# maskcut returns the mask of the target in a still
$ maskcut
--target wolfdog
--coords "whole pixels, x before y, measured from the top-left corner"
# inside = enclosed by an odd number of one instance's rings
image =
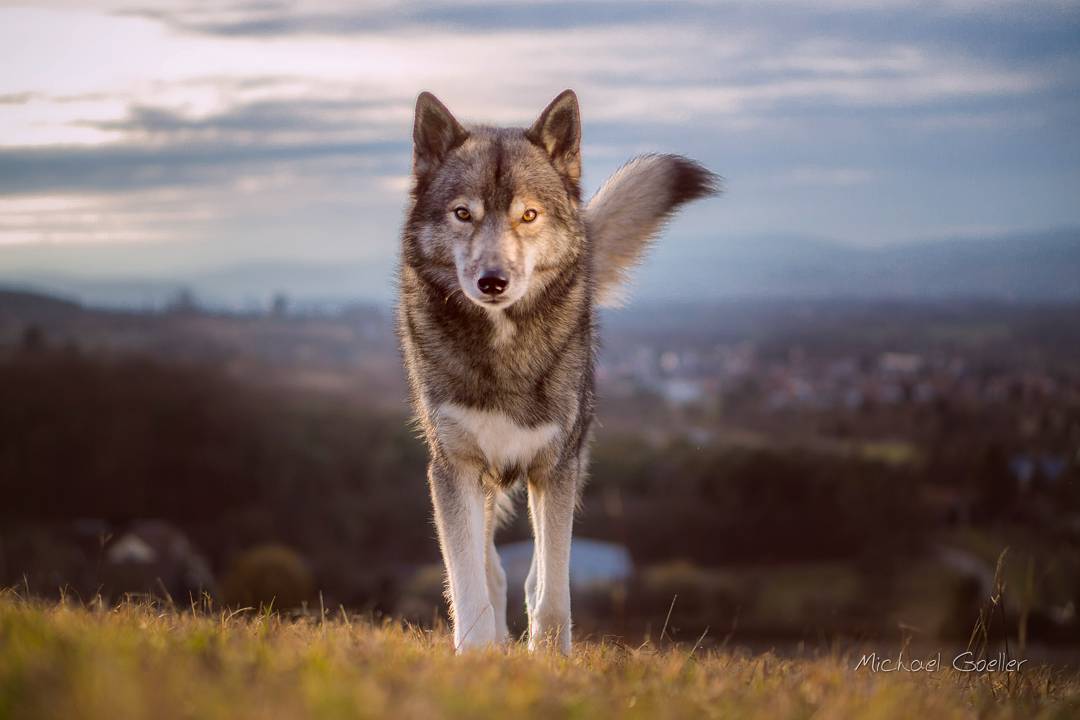
[[[610,178],[587,204],[581,205],[580,113],[576,95],[569,89],[554,99],[529,129],[464,126],[430,93],[419,94],[415,111],[411,201],[403,230],[397,324],[413,405],[430,453],[428,477],[441,551],[445,564],[456,651],[507,641],[506,579],[492,539],[516,487],[526,486],[535,549],[525,589],[529,650],[549,645],[568,655],[571,644],[570,554],[573,517],[586,472],[593,423],[597,304],[611,297],[651,240],[679,205],[716,192],[717,177],[693,161],[675,155],[645,155],[630,161]]]

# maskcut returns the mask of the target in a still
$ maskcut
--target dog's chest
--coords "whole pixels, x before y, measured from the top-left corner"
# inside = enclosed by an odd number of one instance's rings
[[[555,423],[546,423],[531,427],[520,425],[504,413],[473,408],[452,403],[446,403],[438,406],[442,439],[454,450],[467,453],[471,451],[479,453],[490,467],[500,469],[516,466],[527,468],[538,454],[552,445],[560,429]]]

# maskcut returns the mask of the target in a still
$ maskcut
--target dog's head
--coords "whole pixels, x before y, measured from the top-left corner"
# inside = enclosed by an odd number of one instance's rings
[[[414,124],[413,185],[414,203],[410,224],[416,251],[428,266],[446,268],[447,283],[455,281],[467,299],[489,310],[503,310],[545,286],[553,276],[573,263],[582,251],[583,235],[579,213],[580,125],[577,97],[568,90],[557,96],[528,130],[462,126],[439,100],[427,92],[418,97]]]

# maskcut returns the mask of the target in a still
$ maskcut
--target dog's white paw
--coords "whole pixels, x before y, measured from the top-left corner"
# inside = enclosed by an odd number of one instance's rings
[[[569,610],[557,610],[540,607],[530,616],[529,647],[530,652],[548,648],[555,650],[567,656],[571,654],[571,619]]]
[[[462,614],[455,623],[454,632],[454,641],[455,649],[458,654],[468,651],[493,646],[499,641],[498,630],[493,608],[490,604],[471,612]]]

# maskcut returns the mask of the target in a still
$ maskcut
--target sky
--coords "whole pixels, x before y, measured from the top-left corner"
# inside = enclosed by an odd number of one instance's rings
[[[64,276],[168,279],[256,264],[268,267],[363,267],[363,281],[375,285],[392,273],[407,194],[412,109],[418,91],[432,90],[461,120],[524,126],[564,87],[578,91],[583,117],[584,184],[588,195],[625,160],[640,152],[677,152],[697,159],[726,178],[724,198],[691,206],[673,225],[658,251],[668,269],[717,247],[785,235],[870,247],[1080,226],[1080,3],[1027,0],[678,2],[570,2],[365,3],[249,1],[235,4],[125,0],[113,3],[55,2],[0,6],[0,279]]]

